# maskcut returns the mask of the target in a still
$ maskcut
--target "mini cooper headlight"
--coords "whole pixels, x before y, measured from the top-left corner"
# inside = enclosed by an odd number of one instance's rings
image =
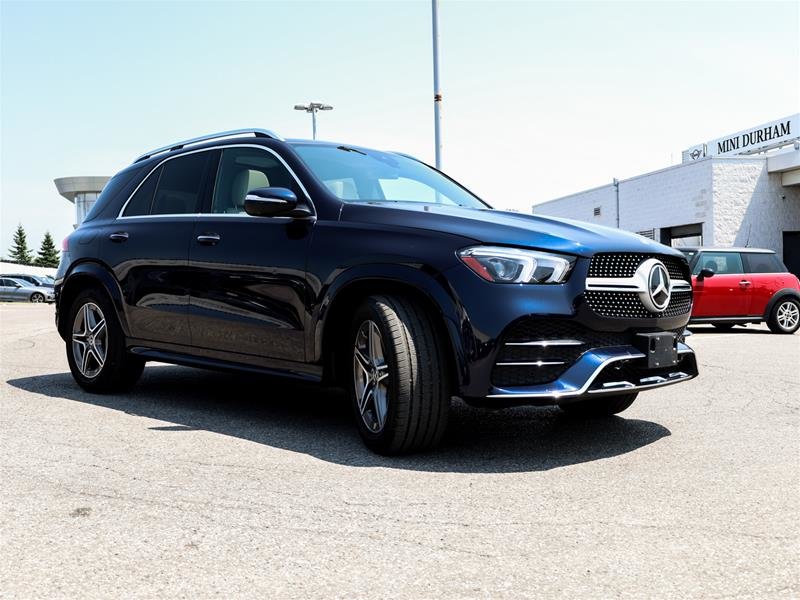
[[[459,251],[458,256],[470,269],[485,280],[498,283],[522,283],[541,284],[560,283],[565,281],[574,263],[574,258],[545,252],[513,248],[489,246],[474,246]]]

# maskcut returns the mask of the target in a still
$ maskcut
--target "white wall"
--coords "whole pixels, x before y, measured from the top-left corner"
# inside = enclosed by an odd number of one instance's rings
[[[0,273],[15,274],[46,275],[55,276],[57,269],[53,268],[20,265],[15,263],[0,262]]]
[[[620,206],[620,228],[632,231],[656,229],[655,236],[659,240],[659,229],[674,226],[703,223],[704,240],[711,240],[713,235],[712,168],[711,158],[691,163],[678,165],[619,182]],[[613,183],[534,206],[532,211],[537,214],[577,219],[608,226],[616,226],[616,198]],[[601,217],[593,217],[593,208],[601,206]]]
[[[714,234],[715,244],[724,245],[761,247],[773,249],[782,257],[783,249],[782,231],[800,231],[800,186],[783,187],[780,173],[769,174],[764,158],[740,159],[714,159],[713,190],[715,206],[715,227]]]

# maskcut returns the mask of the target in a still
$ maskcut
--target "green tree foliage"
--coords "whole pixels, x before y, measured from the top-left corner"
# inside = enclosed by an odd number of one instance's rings
[[[19,224],[14,234],[12,246],[9,250],[8,257],[11,261],[24,265],[29,265],[33,263],[33,256],[27,245],[27,238],[26,233],[22,225]]]
[[[53,239],[48,230],[45,234],[40,247],[38,251],[38,255],[35,260],[35,265],[43,267],[57,267],[59,263],[59,253],[56,247]]]

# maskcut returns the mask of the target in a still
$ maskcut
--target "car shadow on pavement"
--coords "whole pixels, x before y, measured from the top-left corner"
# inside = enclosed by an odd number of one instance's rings
[[[304,453],[332,463],[362,467],[379,467],[436,472],[485,473],[540,471],[621,455],[651,444],[671,433],[658,423],[616,416],[598,420],[571,419],[556,408],[521,407],[494,411],[472,408],[459,401],[454,403],[449,430],[440,447],[427,453],[401,457],[384,457],[373,454],[362,445],[355,428],[349,402],[342,392],[271,378],[214,372],[181,367],[153,365],[148,367],[138,385],[129,393],[113,395],[92,395],[81,390],[68,372],[8,380],[8,384],[31,393],[108,408],[164,422],[150,424],[146,429],[168,435],[182,435],[195,430],[205,430],[295,452]]]

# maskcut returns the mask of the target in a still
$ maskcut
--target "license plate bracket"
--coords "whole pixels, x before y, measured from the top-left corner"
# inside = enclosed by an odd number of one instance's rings
[[[677,337],[675,333],[669,332],[658,332],[656,333],[640,333],[636,335],[634,343],[637,348],[646,355],[646,359],[648,364],[648,368],[655,368],[672,366],[676,365],[678,361],[677,346]]]

